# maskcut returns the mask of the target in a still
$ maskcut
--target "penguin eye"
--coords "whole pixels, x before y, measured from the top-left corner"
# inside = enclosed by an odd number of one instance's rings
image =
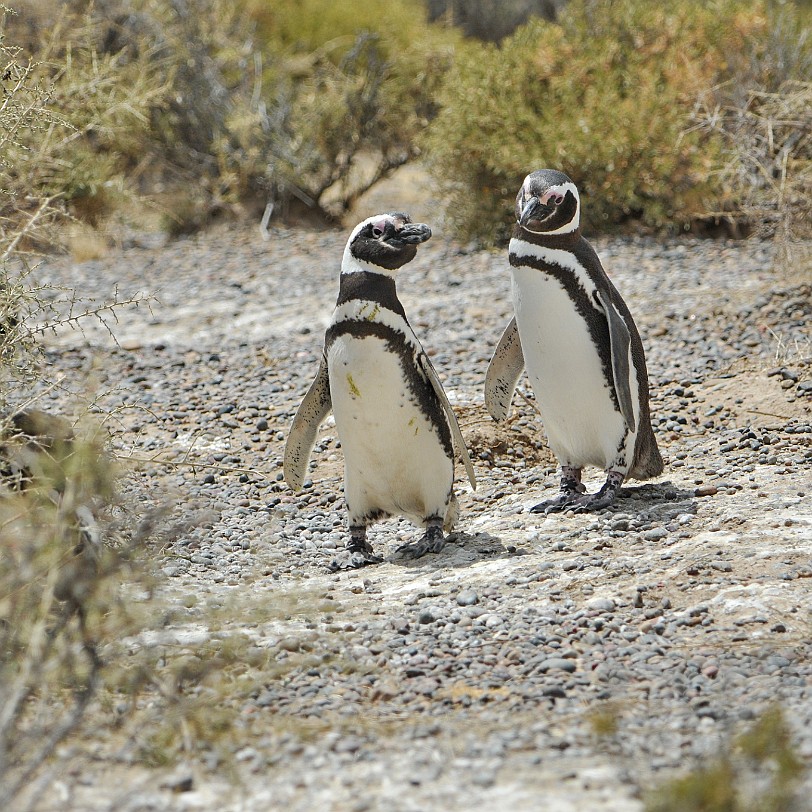
[[[378,226],[373,226],[372,229],[372,235],[377,238],[383,235],[383,229]]]
[[[560,194],[556,194],[553,198],[553,202],[557,205],[560,205],[564,200],[564,196]]]

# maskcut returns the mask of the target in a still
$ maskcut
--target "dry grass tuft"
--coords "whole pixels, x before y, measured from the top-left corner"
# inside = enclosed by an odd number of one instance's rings
[[[699,116],[702,127],[722,135],[728,144],[725,161],[719,172],[722,183],[731,190],[731,195],[736,202],[734,212],[714,212],[716,216],[732,218],[742,223],[759,237],[776,237],[782,242],[792,243],[812,237],[812,82],[788,81],[775,92],[751,90],[743,106],[703,107]]]

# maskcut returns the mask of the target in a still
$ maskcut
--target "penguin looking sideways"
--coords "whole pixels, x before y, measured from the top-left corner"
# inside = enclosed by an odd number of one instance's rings
[[[396,291],[396,272],[416,256],[417,246],[432,237],[429,226],[411,222],[407,214],[395,212],[369,217],[354,228],[344,251],[337,302],[325,337],[323,354],[317,374],[294,418],[284,453],[284,477],[292,489],[301,489],[319,426],[332,408],[345,462],[344,494],[349,516],[348,554],[331,563],[332,570],[357,568],[382,561],[367,540],[367,526],[380,519],[397,514],[426,529],[422,539],[398,548],[404,555],[417,558],[429,552],[440,552],[445,542],[442,530],[451,531],[459,512],[453,488],[455,452],[462,457],[472,488],[476,487],[474,472],[463,437],[437,374],[408,321]]]
[[[580,234],[580,196],[575,184],[562,172],[544,168],[527,175],[516,198],[516,224],[509,248],[515,315],[501,337],[486,373],[485,400],[488,411],[496,420],[506,419],[517,380],[526,366],[550,447],[561,466],[560,494],[531,508],[532,512],[543,513],[573,509],[577,511],[600,510],[612,504],[625,478],[644,480],[661,474],[664,466],[650,422],[648,379],[642,342],[626,303],[608,278],[594,249]],[[598,492],[589,495],[581,480],[583,468],[590,464],[604,469],[608,478]]]

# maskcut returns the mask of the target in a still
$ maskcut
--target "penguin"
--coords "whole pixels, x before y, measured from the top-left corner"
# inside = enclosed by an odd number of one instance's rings
[[[432,237],[429,226],[412,222],[407,214],[396,212],[369,217],[354,228],[344,249],[337,302],[325,337],[322,357],[316,377],[295,415],[284,453],[284,476],[291,488],[301,488],[319,425],[332,409],[344,456],[344,491],[349,523],[348,554],[331,563],[331,570],[358,568],[383,561],[366,539],[368,525],[397,514],[426,529],[421,539],[397,548],[404,556],[418,558],[429,552],[439,552],[445,544],[443,530],[450,531],[456,523],[459,507],[453,490],[455,451],[462,459],[473,489],[476,485],[474,470],[457,421],[434,368],[409,323],[396,291],[396,272],[416,256],[417,246]]]
[[[625,478],[644,480],[661,474],[664,466],[650,422],[647,369],[641,340],[629,309],[606,274],[595,250],[580,233],[580,197],[575,183],[563,172],[543,168],[527,175],[517,195],[515,209],[516,225],[509,245],[514,313],[496,348],[486,373],[485,400],[488,411],[497,421],[506,419],[515,386],[525,366],[534,391],[549,445],[561,466],[560,494],[531,508],[536,513],[601,510],[612,504]],[[588,465],[600,466],[606,471],[606,481],[597,493],[588,494],[582,480],[582,469]]]

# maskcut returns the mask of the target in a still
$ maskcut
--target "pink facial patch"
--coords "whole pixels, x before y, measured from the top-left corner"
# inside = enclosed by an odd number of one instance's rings
[[[540,201],[543,205],[547,205],[551,200],[554,205],[560,205],[564,200],[565,196],[565,192],[561,187],[557,187],[550,187],[540,199]]]
[[[389,221],[385,218],[383,218],[373,223],[373,230],[378,234],[382,234],[385,232],[386,226]]]

